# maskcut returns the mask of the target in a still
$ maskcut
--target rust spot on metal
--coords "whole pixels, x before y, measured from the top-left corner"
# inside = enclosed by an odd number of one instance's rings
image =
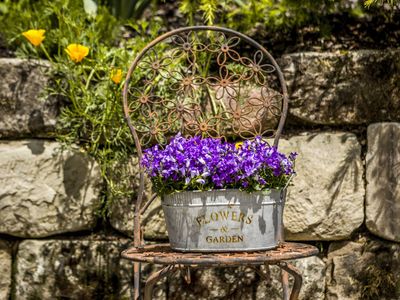
[[[191,49],[191,44],[189,42],[185,42],[184,44],[183,42],[182,48],[186,51],[192,50]]]
[[[193,82],[193,78],[191,77],[185,77],[182,81],[183,85],[188,86],[192,84]]]
[[[199,127],[200,131],[205,132],[208,130],[208,124],[205,122],[201,122],[200,124],[199,122]]]
[[[147,103],[149,101],[149,97],[144,95],[139,98],[139,102],[143,104]]]
[[[160,64],[159,61],[154,61],[151,65],[152,69],[154,70],[158,70],[160,68]]]
[[[228,52],[229,48],[230,47],[226,44],[223,44],[221,47],[221,51],[224,52]]]

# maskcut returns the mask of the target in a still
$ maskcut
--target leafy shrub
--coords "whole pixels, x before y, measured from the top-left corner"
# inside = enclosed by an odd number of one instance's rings
[[[51,63],[50,76],[52,83],[47,89],[46,93],[55,94],[66,99],[68,105],[61,112],[55,137],[65,145],[77,145],[95,159],[100,165],[102,174],[107,184],[106,196],[111,200],[116,197],[132,195],[130,188],[131,174],[126,173],[129,169],[127,165],[134,150],[134,144],[123,118],[121,89],[126,72],[135,55],[155,36],[159,28],[156,21],[150,29],[148,22],[118,21],[106,8],[99,6],[95,14],[86,12],[82,1],[66,0],[57,0],[53,2],[44,0],[30,1],[23,0],[11,1],[6,0],[4,13],[1,17],[0,22],[10,46],[14,48],[17,56],[47,58]],[[40,29],[29,34],[44,34],[44,39],[35,40],[29,39],[28,29]],[[122,39],[121,35],[128,35],[130,39]],[[20,33],[25,32],[25,37]]]

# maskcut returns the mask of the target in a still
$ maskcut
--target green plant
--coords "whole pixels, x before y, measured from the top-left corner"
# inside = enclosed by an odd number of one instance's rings
[[[91,156],[99,163],[102,175],[106,183],[106,188],[103,199],[109,201],[122,196],[129,197],[132,193],[130,186],[133,174],[129,166],[131,154],[135,151],[133,141],[123,118],[121,98],[122,79],[125,75],[131,61],[136,53],[159,31],[158,21],[151,27],[144,21],[134,23],[129,21],[124,24],[111,15],[106,8],[99,6],[95,15],[86,12],[81,1],[68,0],[64,1],[58,0],[54,2],[39,0],[34,5],[30,1],[22,0],[14,2],[6,0],[7,10],[0,20],[0,24],[7,28],[4,32],[11,46],[16,49],[16,54],[21,57],[40,57],[50,59],[51,67],[48,72],[52,83],[48,87],[45,93],[65,98],[67,104],[62,110],[58,120],[58,126],[54,136],[66,146],[77,145]],[[130,39],[125,40],[121,39],[121,34],[134,31],[138,33]],[[29,32],[22,36],[28,29],[44,29]],[[24,18],[15,18],[19,14],[23,14]],[[42,38],[43,30],[45,30],[44,41]],[[106,204],[102,207],[107,208]]]
[[[398,0],[365,0],[364,3],[365,6],[369,8],[369,7],[378,5],[378,4],[382,5],[386,3],[390,5],[392,7],[394,7],[400,3],[400,1]]]
[[[97,15],[91,15],[86,13],[80,0],[59,0],[53,1],[39,0],[35,1],[23,0],[15,1],[9,0],[5,0],[6,9],[4,14],[0,14],[0,24],[2,29],[2,34],[7,41],[11,49],[15,50],[17,56],[26,57],[32,55],[32,49],[31,45],[24,42],[21,36],[21,32],[31,29],[46,29],[46,38],[44,44],[50,55],[56,55],[61,56],[64,48],[69,44],[75,42],[79,42],[84,44],[94,50],[98,41],[105,45],[114,45],[119,39],[120,30],[118,21],[111,15],[105,7],[99,7]],[[46,58],[43,52],[39,52],[40,57]]]
[[[104,0],[99,2],[108,7],[114,16],[120,19],[131,19],[136,20],[140,18],[147,7],[149,7],[153,0],[117,0],[119,1],[111,0]],[[93,1],[91,0],[84,0],[87,1]]]
[[[56,80],[56,86],[52,92],[63,95],[71,100],[71,104],[62,111],[58,129],[58,139],[67,144],[78,144],[100,164],[102,175],[107,184],[108,205],[114,198],[129,197],[132,193],[130,184],[133,175],[129,166],[130,158],[134,150],[134,144],[123,117],[121,99],[122,77],[126,72],[133,55],[143,48],[149,40],[148,36],[144,38],[139,35],[135,38],[124,42],[122,47],[114,47],[102,44],[99,40],[95,42],[91,58],[85,59],[79,64],[68,61],[65,55],[57,61],[53,70]],[[148,24],[143,22],[141,27],[135,26],[136,30],[146,30]],[[154,31],[149,36],[154,35]]]
[[[356,3],[353,8],[344,1],[320,0],[305,0],[301,1],[289,0],[232,0],[222,1],[208,0],[194,1],[182,0],[180,7],[181,12],[187,15],[191,25],[197,12],[202,13],[204,22],[210,25],[217,24],[222,24],[241,31],[249,31],[258,24],[265,26],[270,30],[285,30],[307,24],[323,24],[327,21],[324,17],[337,11],[350,11],[360,9]]]

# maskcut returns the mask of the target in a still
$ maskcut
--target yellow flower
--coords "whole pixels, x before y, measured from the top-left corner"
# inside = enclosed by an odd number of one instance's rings
[[[44,33],[45,35],[45,30],[41,29],[37,30],[35,29],[31,29],[27,31],[22,33],[22,34],[29,42],[35,46],[39,46],[45,38]]]
[[[238,149],[242,147],[243,143],[244,142],[238,142],[235,144],[235,148]]]
[[[110,77],[112,81],[116,84],[119,84],[121,82],[122,78],[122,70],[120,69],[114,69],[111,71],[111,75]]]
[[[89,48],[85,46],[78,44],[70,44],[65,50],[66,52],[69,56],[71,60],[75,62],[79,62],[83,60],[83,58],[87,56],[89,52]]]

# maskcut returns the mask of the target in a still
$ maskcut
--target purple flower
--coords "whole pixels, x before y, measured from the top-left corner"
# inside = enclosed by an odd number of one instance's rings
[[[251,141],[244,141],[241,147],[236,148],[234,143],[224,142],[219,139],[207,138],[202,139],[197,136],[190,138],[186,138],[178,134],[163,148],[157,145],[144,151],[141,163],[150,177],[157,192],[161,194],[173,192],[177,190],[190,190],[201,189],[206,190],[218,188],[241,188],[249,191],[270,188],[283,188],[290,175],[294,173],[294,161],[297,154],[292,152],[288,158],[274,147],[270,147],[260,136]]]

